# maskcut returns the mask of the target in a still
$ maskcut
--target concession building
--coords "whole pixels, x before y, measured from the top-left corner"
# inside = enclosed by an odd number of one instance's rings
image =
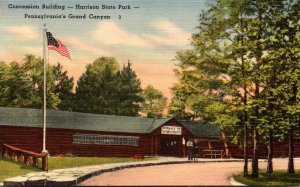
[[[222,150],[224,145],[220,140],[221,132],[218,126],[198,123],[189,121],[179,121],[173,117],[167,118],[155,119],[149,118],[108,115],[48,110],[47,116],[46,148],[50,155],[63,154],[70,154],[78,156],[130,156],[138,154],[149,155],[164,155],[182,157],[186,156],[186,142],[191,138],[199,140],[200,148],[206,148],[209,146],[216,146]],[[8,144],[20,148],[36,152],[41,152],[42,148],[43,126],[43,111],[38,109],[0,107],[0,144]]]
[[[172,117],[155,119],[151,118],[133,117],[84,113],[61,111],[56,111],[48,110],[47,115],[46,148],[50,155],[63,154],[70,154],[78,156],[113,156],[124,157],[138,155],[160,155],[180,157],[184,157],[187,155],[186,142],[190,139],[197,139],[199,147],[199,157],[203,156],[204,151],[214,150],[219,151],[223,150],[222,155],[237,158],[243,158],[243,147],[229,143],[221,139],[222,132],[217,125],[207,124],[189,121],[182,121]],[[3,144],[11,145],[23,149],[39,153],[42,151],[43,131],[43,111],[38,109],[0,107],[0,152]],[[287,140],[282,142],[274,142],[274,157],[287,157],[289,148]],[[299,136],[295,136],[295,157],[300,157],[300,141]],[[261,143],[259,149],[261,158],[267,158],[267,145]],[[252,148],[249,144],[248,154],[250,158],[252,154]]]

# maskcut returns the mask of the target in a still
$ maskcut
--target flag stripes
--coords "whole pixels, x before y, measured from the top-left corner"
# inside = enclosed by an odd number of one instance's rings
[[[58,44],[58,47],[57,47],[53,45],[48,45],[48,49],[50,50],[54,50],[56,51],[63,56],[64,56],[70,59],[71,61],[71,58],[69,53],[65,45],[59,40],[57,40]]]
[[[65,45],[59,40],[56,40],[52,35],[50,32],[46,32],[48,44],[48,49],[50,50],[54,50],[56,51],[61,55],[70,59],[71,60],[70,54],[67,49]]]

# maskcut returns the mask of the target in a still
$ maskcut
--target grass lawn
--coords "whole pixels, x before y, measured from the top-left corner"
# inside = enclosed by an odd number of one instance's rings
[[[2,183],[6,177],[7,178],[8,178],[16,176],[21,175],[32,172],[36,171],[40,171],[39,169],[29,166],[5,159],[0,157],[0,183]]]
[[[286,170],[275,170],[274,173],[270,174],[266,174],[266,171],[260,171],[260,173],[259,178],[245,177],[244,178],[242,173],[234,174],[233,176],[235,180],[241,183],[252,186],[300,186],[300,170],[296,170],[296,173],[294,174],[288,174],[287,175]]]
[[[96,165],[108,163],[127,162],[139,161],[154,160],[158,158],[156,157],[147,157],[144,159],[137,159],[129,158],[123,157],[125,158],[111,157],[49,157],[48,163],[49,169],[50,170],[58,169],[75,167],[82,166]]]
[[[156,157],[148,157],[144,159],[123,158],[111,157],[49,157],[48,163],[49,167],[49,171],[50,170],[75,167],[81,166],[96,165],[108,163],[127,162],[139,161],[154,160],[158,158]],[[36,171],[40,171],[42,170],[22,164],[0,157],[0,183],[2,183],[6,177],[7,178],[8,178],[21,175],[32,172]]]

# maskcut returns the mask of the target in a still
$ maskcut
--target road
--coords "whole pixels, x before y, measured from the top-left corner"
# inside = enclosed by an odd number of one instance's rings
[[[243,162],[217,162],[213,163],[195,163],[181,164],[163,165],[134,168],[120,170],[118,171],[105,173],[98,176],[93,177],[81,183],[80,185],[93,185],[91,186],[99,185],[103,186],[112,185],[125,185],[129,186],[138,185],[231,185],[229,179],[233,175],[231,174],[237,172],[242,171],[243,166]],[[275,159],[273,164],[275,169],[286,169],[287,165],[287,159]],[[298,169],[300,165],[300,158],[295,161],[295,165]],[[260,168],[266,168],[266,162],[260,162]],[[251,162],[249,166],[251,170]]]

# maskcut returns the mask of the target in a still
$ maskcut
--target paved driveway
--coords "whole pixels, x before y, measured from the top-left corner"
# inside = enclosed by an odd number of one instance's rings
[[[125,169],[113,172],[105,173],[98,176],[93,177],[87,180],[80,184],[81,185],[149,185],[231,185],[229,181],[229,177],[231,177],[232,173],[242,171],[243,166],[243,162],[216,162],[214,163],[192,163],[184,164],[162,165],[145,167],[137,168]],[[286,169],[287,165],[287,159],[276,159],[274,162],[274,169]],[[296,158],[295,165],[298,169],[300,165],[300,160]],[[266,162],[260,162],[260,168],[266,168]],[[249,163],[249,168],[251,165]]]

